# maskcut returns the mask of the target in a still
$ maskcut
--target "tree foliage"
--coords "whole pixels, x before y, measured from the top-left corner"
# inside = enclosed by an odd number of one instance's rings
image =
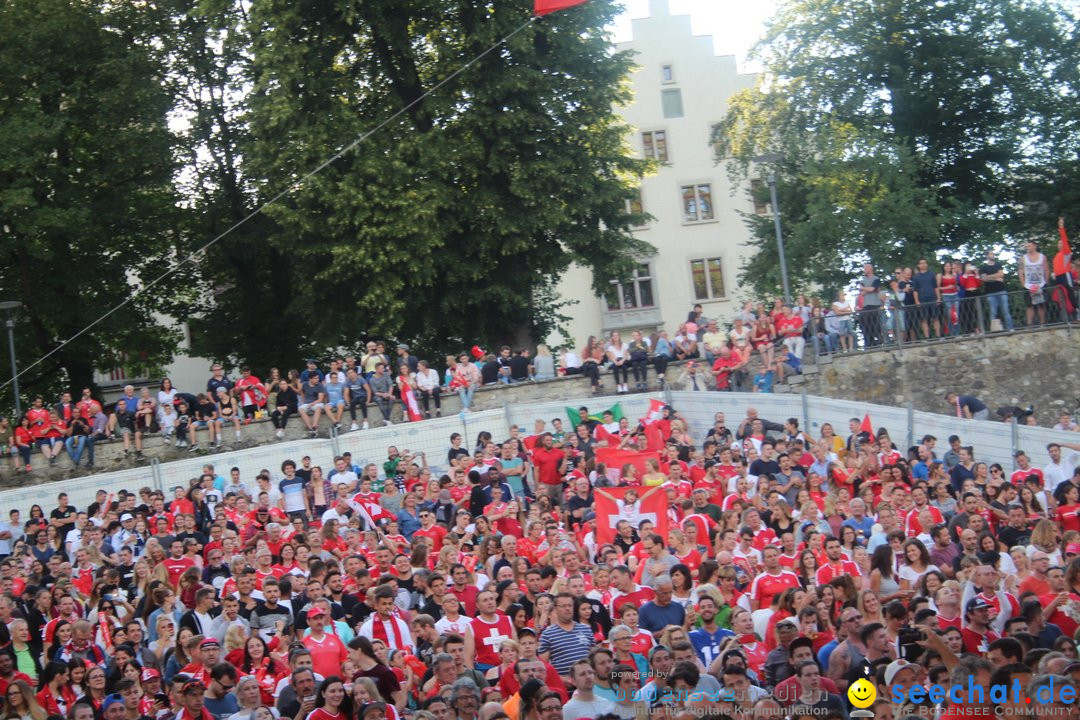
[[[148,47],[130,34],[128,26],[106,3],[94,0],[6,0],[0,4],[0,186],[0,286],[6,299],[24,303],[17,317],[17,345],[23,366],[55,349],[112,307],[131,297],[134,287],[151,279],[166,267],[174,241],[175,210],[173,141],[165,121],[172,100],[159,82],[163,71]],[[95,367],[154,368],[169,359],[179,334],[154,320],[156,294],[147,294],[119,309],[28,373],[21,386],[28,393],[91,384]]]
[[[258,179],[261,198],[296,188],[268,211],[282,229],[267,237],[267,243],[289,259],[289,314],[303,322],[293,345],[345,346],[367,335],[398,337],[431,350],[546,335],[556,311],[551,289],[573,260],[594,269],[596,290],[629,273],[631,252],[646,247],[631,238],[625,204],[642,163],[629,159],[613,105],[627,100],[628,55],[613,53],[604,29],[616,13],[613,2],[602,0],[539,20],[514,33],[528,18],[529,4],[464,0],[385,0],[321,2],[257,0],[251,9],[251,143],[246,152],[248,174]],[[297,181],[334,149],[368,132],[371,136],[296,189]],[[509,39],[473,63],[465,64],[509,34]],[[400,108],[403,115],[383,125]]]
[[[888,269],[945,250],[969,254],[991,245],[1008,244],[1037,229],[1049,237],[1053,218],[1061,209],[1062,179],[1076,192],[1077,94],[1080,63],[1075,19],[1060,6],[1041,0],[941,0],[929,3],[912,0],[790,0],[783,4],[757,51],[766,68],[758,86],[733,98],[729,113],[713,130],[718,156],[736,176],[749,172],[751,159],[769,151],[783,154],[778,187],[794,284],[840,287],[866,257]],[[744,280],[765,294],[779,286],[771,225],[751,217],[758,251],[744,267]]]

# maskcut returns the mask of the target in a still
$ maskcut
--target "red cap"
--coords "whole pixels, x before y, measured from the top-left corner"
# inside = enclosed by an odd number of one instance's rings
[[[1080,554],[1080,543],[1068,543],[1065,549],[1066,554]]]
[[[154,679],[161,679],[161,673],[157,670],[153,668],[148,667],[144,667],[141,672],[141,681],[145,682]]]

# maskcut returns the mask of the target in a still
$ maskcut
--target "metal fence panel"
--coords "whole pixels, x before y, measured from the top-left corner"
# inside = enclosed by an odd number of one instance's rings
[[[519,425],[523,436],[531,434],[536,419],[563,418],[569,428],[567,408],[587,407],[594,414],[619,403],[632,423],[643,417],[653,399],[668,400],[688,421],[693,439],[699,445],[713,424],[715,412],[724,411],[728,426],[734,430],[745,416],[748,407],[757,408],[759,416],[776,422],[803,417],[804,401],[800,395],[675,391],[671,392],[580,398],[545,402],[509,404],[503,408],[341,434],[336,440],[338,450],[351,452],[355,464],[383,463],[388,445],[426,454],[429,465],[437,476],[447,469],[446,452],[452,432],[462,433],[464,447],[472,449],[481,430],[490,432],[497,441],[508,436],[511,423]],[[1009,471],[1013,466],[1012,426],[1002,422],[975,421],[925,412],[909,413],[908,409],[808,396],[804,404],[811,421],[805,431],[817,438],[824,423],[831,423],[837,435],[847,437],[849,418],[861,418],[868,413],[875,430],[884,426],[897,445],[902,447],[910,431],[916,442],[928,432],[939,439],[938,449],[944,453],[949,435],[957,434],[965,445],[974,446],[977,460],[1000,463]],[[199,476],[204,464],[212,463],[217,473],[227,476],[230,467],[238,467],[244,480],[250,482],[258,472],[266,468],[274,479],[280,477],[281,462],[309,455],[328,472],[333,461],[334,440],[318,439],[289,441],[163,463],[156,468],[166,492],[174,486],[187,486],[191,478]],[[33,504],[52,507],[59,492],[66,492],[75,507],[85,507],[93,501],[98,488],[113,493],[123,488],[133,492],[144,486],[155,487],[155,469],[147,466],[56,482],[0,491],[0,509],[18,509],[26,515]],[[1023,425],[1018,428],[1019,447],[1027,452],[1037,468],[1048,463],[1047,443],[1079,440],[1079,435]]]

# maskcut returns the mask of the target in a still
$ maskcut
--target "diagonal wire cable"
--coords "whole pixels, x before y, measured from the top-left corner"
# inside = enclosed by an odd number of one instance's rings
[[[152,288],[197,258],[201,254],[260,214],[267,208],[301,187],[310,179],[364,142],[368,138],[407,112],[537,20],[535,15],[441,80],[417,98],[400,108],[371,129],[363,133],[313,169],[309,171],[212,239],[197,249],[152,280],[138,288],[128,297],[33,362],[19,371],[8,380],[0,384],[0,391],[34,368]]]

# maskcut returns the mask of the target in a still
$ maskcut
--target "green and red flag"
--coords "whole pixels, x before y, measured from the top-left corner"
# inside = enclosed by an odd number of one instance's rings
[[[617,422],[623,418],[624,414],[620,403],[617,403],[606,411],[598,413],[589,413],[588,419],[603,423],[603,412],[612,412],[614,422]],[[570,407],[565,407],[567,414],[572,427],[576,429],[577,425],[582,422],[579,411]]]

